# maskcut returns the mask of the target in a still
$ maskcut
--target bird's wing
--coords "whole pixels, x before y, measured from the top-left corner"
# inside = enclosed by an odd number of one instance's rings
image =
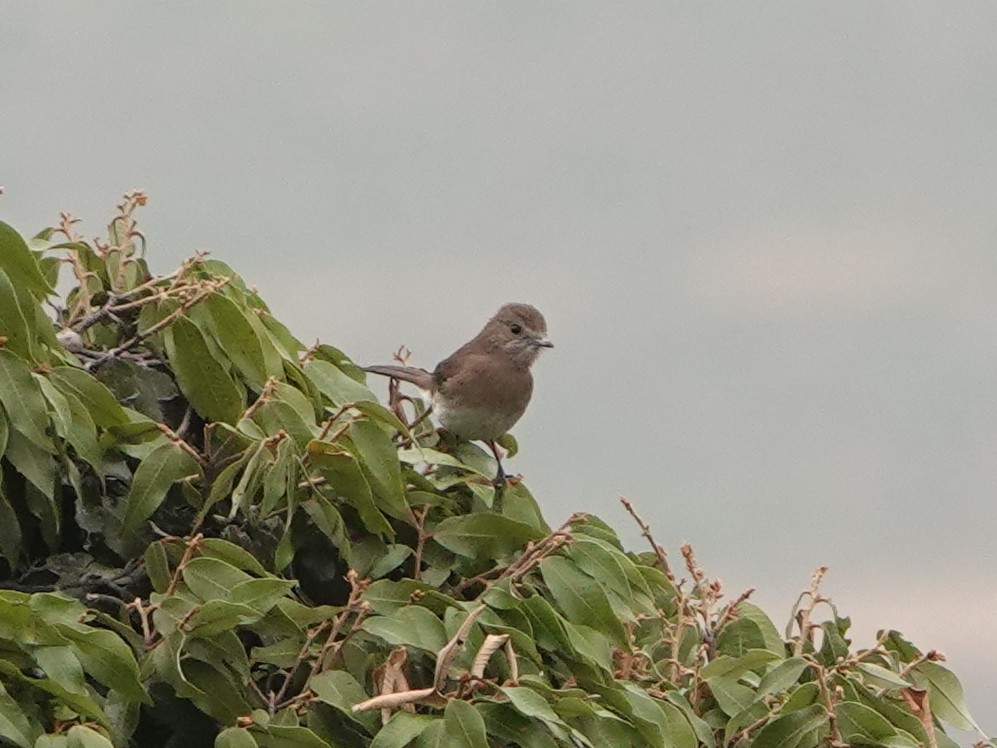
[[[377,366],[363,367],[364,371],[382,375],[409,382],[424,390],[431,391],[434,383],[433,378],[433,374],[421,368],[393,365],[375,365]]]

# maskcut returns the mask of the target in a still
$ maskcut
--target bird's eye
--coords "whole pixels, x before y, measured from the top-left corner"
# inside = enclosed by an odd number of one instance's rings
[[[511,332],[516,335],[520,334],[522,331],[522,327],[519,323],[514,323],[510,325]]]

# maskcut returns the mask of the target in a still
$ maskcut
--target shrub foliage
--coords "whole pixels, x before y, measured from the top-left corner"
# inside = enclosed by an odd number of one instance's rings
[[[643,554],[624,550],[614,530],[593,516],[578,515],[552,530],[522,480],[495,494],[492,459],[475,445],[446,442],[396,391],[381,405],[347,355],[328,345],[303,346],[270,312],[262,299],[223,263],[199,254],[168,275],[150,275],[134,213],[146,198],[139,191],[125,196],[104,240],[83,241],[70,217],[27,241],[0,223],[0,688],[0,744],[31,748],[180,745],[231,748],[303,746],[524,746],[709,746],[953,746],[942,725],[972,728],[959,684],[934,651],[922,652],[895,631],[883,631],[871,649],[851,649],[848,625],[814,584],[803,593],[784,634],[745,595],[725,603],[719,584],[705,576],[687,546],[676,571],[629,503],[651,549]],[[67,294],[54,292],[61,269],[71,282]]]

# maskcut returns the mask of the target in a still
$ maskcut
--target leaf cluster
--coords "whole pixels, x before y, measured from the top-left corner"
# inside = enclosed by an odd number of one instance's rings
[[[31,748],[181,745],[225,748],[463,746],[708,746],[953,746],[942,726],[973,727],[958,681],[935,651],[922,652],[894,631],[883,631],[872,649],[852,649],[848,621],[820,594],[818,573],[782,634],[746,594],[728,602],[684,547],[681,582],[633,507],[625,503],[651,544],[651,552],[626,551],[613,530],[594,516],[578,515],[552,530],[521,479],[496,492],[493,459],[481,449],[440,436],[398,392],[383,406],[345,353],[327,345],[304,346],[273,316],[261,298],[227,265],[199,254],[168,275],[151,275],[134,213],[146,196],[126,194],[104,240],[83,241],[70,217],[27,241],[0,223],[0,744]],[[67,294],[54,292],[62,270],[74,279]]]

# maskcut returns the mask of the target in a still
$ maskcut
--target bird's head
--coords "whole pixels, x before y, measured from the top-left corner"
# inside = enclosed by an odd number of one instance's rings
[[[519,303],[512,303],[502,306],[486,327],[492,342],[518,362],[529,367],[536,359],[541,349],[553,347],[553,343],[547,339],[546,323],[541,313],[531,305]]]

